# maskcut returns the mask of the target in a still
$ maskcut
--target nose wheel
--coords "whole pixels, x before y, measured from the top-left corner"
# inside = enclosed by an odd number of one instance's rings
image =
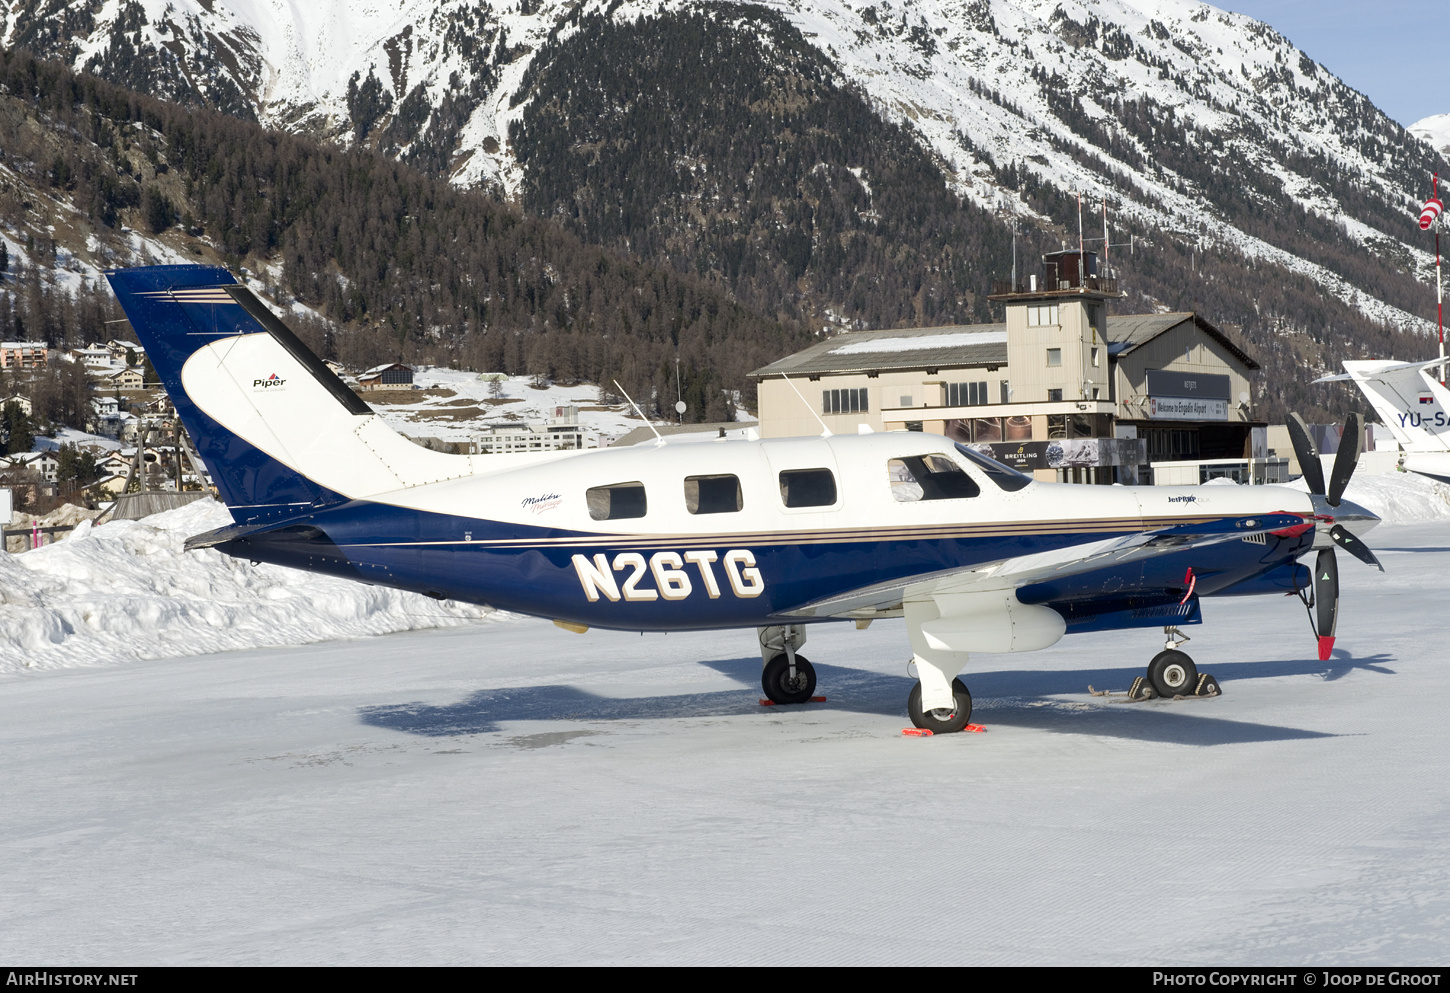
[[[1175,649],[1168,649],[1154,656],[1147,669],[1147,679],[1157,695],[1168,699],[1180,695],[1187,696],[1195,693],[1198,687],[1199,675],[1196,665],[1187,654]]]

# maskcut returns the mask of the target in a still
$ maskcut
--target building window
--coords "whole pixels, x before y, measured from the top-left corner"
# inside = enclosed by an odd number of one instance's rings
[[[1011,391],[1008,380],[1000,380],[1000,402],[1005,404],[1010,402]]]
[[[904,395],[899,398],[900,402],[899,406],[904,407],[909,407],[913,406],[913,397],[909,395]]]
[[[1059,306],[1054,304],[1052,305],[1031,306],[1027,308],[1028,326],[1054,326],[1060,324]]]
[[[1095,347],[1090,348],[1090,360],[1093,367],[1099,367],[1099,349]]]
[[[1063,397],[1063,390],[1059,388],[1060,389],[1049,389],[1047,392],[1049,402],[1060,402]]]
[[[1087,414],[1061,414],[1057,415],[1047,415],[1048,439],[1087,438],[1102,436],[1095,415]]]
[[[837,389],[823,390],[823,414],[866,412],[870,410],[865,387],[859,389]]]
[[[1149,428],[1145,430],[1149,462],[1191,460],[1199,458],[1199,432],[1195,429],[1165,429]]]
[[[967,425],[972,441],[982,443],[999,442],[1003,440],[1002,418],[978,418],[962,422]]]
[[[1100,388],[1096,387],[1092,387],[1092,398],[1095,402],[1100,399]]]
[[[988,395],[986,380],[979,382],[955,383],[946,384],[946,405],[951,406],[972,406],[987,405],[990,401]]]
[[[1061,348],[1048,348],[1046,351],[1046,363],[1048,367],[1060,367],[1062,364]]]

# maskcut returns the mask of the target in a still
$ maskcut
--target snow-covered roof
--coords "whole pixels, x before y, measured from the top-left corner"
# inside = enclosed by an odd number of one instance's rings
[[[414,372],[413,368],[405,364],[395,362],[381,365],[371,368],[358,375],[360,379],[392,369],[398,369],[410,372]]]
[[[1006,325],[988,324],[845,333],[822,341],[750,373],[757,380],[780,375],[842,374],[924,368],[965,368],[1006,365],[1008,360]],[[1125,354],[1183,322],[1193,322],[1201,332],[1222,344],[1236,359],[1252,370],[1260,365],[1211,323],[1195,313],[1180,313],[1108,316],[1106,332],[1111,357]]]
[[[928,328],[849,332],[825,340],[750,373],[756,380],[779,375],[807,375],[932,367],[968,367],[984,365],[1005,365],[1007,361],[1006,324],[999,323]]]

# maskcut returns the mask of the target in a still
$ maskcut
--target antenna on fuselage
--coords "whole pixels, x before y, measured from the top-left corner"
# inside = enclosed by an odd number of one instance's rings
[[[663,445],[665,442],[663,438],[644,414],[643,412],[619,383],[614,379],[614,384],[619,390],[636,412],[655,435],[657,439],[656,445]]]
[[[782,377],[791,387],[796,393],[803,403],[821,425],[823,429],[822,437],[831,437],[833,434],[811,404],[805,398],[799,390],[786,374],[782,373]]]

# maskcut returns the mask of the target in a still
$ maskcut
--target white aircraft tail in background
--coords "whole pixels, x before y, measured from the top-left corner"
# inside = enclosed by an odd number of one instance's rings
[[[1346,374],[1321,378],[1318,382],[1352,382],[1357,385],[1394,436],[1405,454],[1402,463],[1405,469],[1444,482],[1450,482],[1450,392],[1434,375],[1435,369],[1450,360],[1436,359],[1412,363],[1387,360],[1352,360],[1343,362]]]

